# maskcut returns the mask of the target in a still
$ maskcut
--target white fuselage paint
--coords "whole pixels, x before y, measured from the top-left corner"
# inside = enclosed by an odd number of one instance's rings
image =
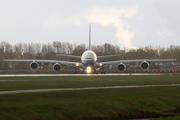
[[[89,50],[87,51],[86,51],[82,54],[81,59],[83,65],[87,66],[87,65],[91,66],[95,66],[93,65],[95,64],[97,60],[97,56],[93,51]]]

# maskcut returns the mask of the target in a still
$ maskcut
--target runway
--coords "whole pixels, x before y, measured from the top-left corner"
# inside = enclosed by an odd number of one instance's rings
[[[22,90],[6,91],[0,91],[0,94],[11,94],[26,93],[33,93],[44,92],[59,91],[68,91],[83,90],[89,90],[104,89],[113,89],[128,88],[135,88],[150,87],[161,87],[165,86],[163,87],[167,86],[165,87],[170,86],[180,86],[180,84],[166,84],[162,85],[142,85],[126,86],[115,86],[99,87],[93,87],[77,88],[64,88],[48,89],[38,89],[26,90]]]
[[[116,74],[110,73],[106,73],[108,74],[14,74],[10,75],[12,74],[8,75],[10,74],[6,75],[0,75],[0,77],[31,77],[46,76],[111,76],[126,75],[161,75],[159,74],[146,74],[148,73],[141,74],[137,73],[137,74],[132,73],[134,74],[124,73],[118,73],[120,74],[114,73]]]

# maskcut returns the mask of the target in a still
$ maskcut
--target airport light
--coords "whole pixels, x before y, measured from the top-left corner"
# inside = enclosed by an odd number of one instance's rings
[[[76,67],[79,67],[79,63],[76,63]]]
[[[101,63],[99,65],[101,68],[103,64]]]
[[[91,67],[87,67],[86,70],[87,73],[91,73]]]

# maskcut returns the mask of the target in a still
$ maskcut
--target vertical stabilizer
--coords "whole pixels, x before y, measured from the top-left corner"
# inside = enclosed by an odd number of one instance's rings
[[[89,50],[91,50],[91,24],[89,24]]]

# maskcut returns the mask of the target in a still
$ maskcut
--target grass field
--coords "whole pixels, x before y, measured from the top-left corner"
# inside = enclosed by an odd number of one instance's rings
[[[138,88],[129,88],[109,89],[89,90],[67,91],[44,92],[38,93],[9,94],[5,95],[0,95],[0,120],[25,120],[40,120],[71,119],[77,120],[86,119],[92,120],[93,119],[123,119],[146,118],[155,118],[166,119],[179,119],[180,113],[180,85],[175,87],[160,87]],[[180,75],[152,75],[150,76],[82,76],[76,77],[77,76],[46,77],[0,77],[0,91],[37,89],[52,88],[77,88],[92,87],[115,86],[138,85],[150,85],[173,84],[180,84]]]

